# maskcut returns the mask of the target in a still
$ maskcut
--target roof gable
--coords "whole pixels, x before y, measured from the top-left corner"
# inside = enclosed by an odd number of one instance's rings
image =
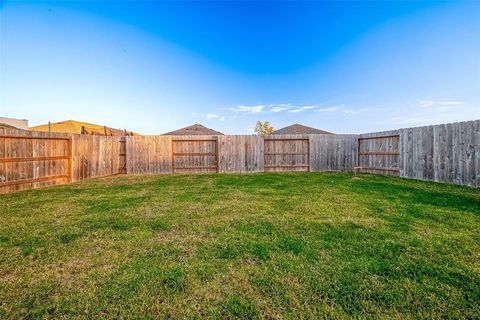
[[[165,135],[223,135],[223,133],[214,130],[206,127],[200,124],[196,124],[189,126],[169,132],[162,134]]]
[[[315,128],[299,124],[294,124],[277,130],[271,133],[274,135],[285,134],[333,134],[333,133]]]

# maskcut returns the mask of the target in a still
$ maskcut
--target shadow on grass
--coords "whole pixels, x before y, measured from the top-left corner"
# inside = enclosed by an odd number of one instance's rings
[[[383,179],[379,181],[372,179],[356,181],[352,186],[352,190],[360,194],[370,197],[372,196],[372,192],[384,199],[393,200],[401,200],[409,204],[426,205],[435,207],[464,210],[480,215],[480,191],[477,189],[451,185],[446,185],[429,182],[414,181],[396,178],[391,178],[387,180]],[[445,188],[450,190],[446,192]]]

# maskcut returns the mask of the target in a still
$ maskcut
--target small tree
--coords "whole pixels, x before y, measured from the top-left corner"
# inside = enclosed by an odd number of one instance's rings
[[[270,124],[268,121],[257,121],[255,126],[254,131],[255,133],[264,136],[262,135],[267,135],[272,133],[274,130],[274,129]]]

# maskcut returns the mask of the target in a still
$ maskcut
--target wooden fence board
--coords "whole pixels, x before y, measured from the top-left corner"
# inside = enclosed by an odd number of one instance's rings
[[[399,163],[401,177],[452,183],[480,187],[480,141],[479,134],[480,120],[472,121],[402,129],[396,130],[400,135],[400,156]],[[389,132],[378,132],[376,133],[363,134],[360,136],[378,136]]]
[[[106,176],[117,174],[120,172],[120,138],[115,136],[80,135],[72,135],[72,155],[73,181],[83,180],[88,178]]]
[[[128,136],[126,139],[126,170],[127,174],[172,173],[172,136]]]
[[[358,141],[358,149],[359,147],[357,166],[361,167],[363,172],[367,172],[379,174],[394,175],[399,175],[401,170],[400,163],[403,161],[402,156],[401,144],[400,142],[402,138],[400,132],[397,130],[365,134],[360,134]]]
[[[173,165],[172,172],[177,173],[210,173],[219,171],[218,163],[218,140],[217,136],[172,136],[172,157]]]
[[[239,173],[246,172],[264,172],[264,142],[262,137],[257,135],[223,135],[218,137],[219,149],[219,163],[220,172],[235,172]]]
[[[0,128],[0,186],[1,193],[47,186],[120,173],[172,173],[174,160],[177,167],[184,167],[183,172],[248,172],[260,172],[268,170],[323,171],[352,171],[357,164],[385,169],[385,174],[395,174],[392,168],[398,168],[401,177],[446,182],[480,187],[480,120],[436,125],[354,135],[296,135],[268,136],[266,143],[263,137],[255,135],[203,136],[143,136],[111,137],[39,132]],[[400,138],[374,139],[381,136],[398,134]],[[369,138],[359,145],[356,140],[360,138]],[[172,154],[172,146],[176,143],[175,148],[176,156]],[[4,138],[12,135],[26,138]],[[201,142],[184,140],[205,140]],[[183,140],[178,143],[171,140]],[[279,141],[270,142],[272,138]]]
[[[32,133],[28,131],[5,128],[0,128],[0,193],[5,193],[52,185],[61,184],[69,182],[71,174],[68,167],[69,157],[68,153],[70,142],[68,135],[56,134],[49,135],[44,133]]]
[[[93,177],[110,175],[118,173],[119,153],[119,137],[82,136],[82,135],[28,131],[2,128],[0,132],[0,183],[8,183],[8,186],[0,186],[0,193],[9,192],[66,183]],[[25,138],[5,138],[12,135]],[[17,161],[18,158],[22,157],[23,161]],[[25,180],[33,180],[25,184]]]
[[[473,135],[472,139],[473,149],[473,158],[472,163],[473,161],[473,173],[472,180],[474,181],[473,185],[480,187],[480,121],[474,121],[473,126],[472,124]]]
[[[357,135],[337,135],[314,134],[309,135],[310,143],[310,168],[312,172],[331,171],[352,171],[357,161]]]
[[[270,135],[265,137],[264,138],[264,171],[268,172],[271,171],[275,172],[290,171],[310,171],[310,158],[309,156],[310,152],[309,139],[308,135]]]

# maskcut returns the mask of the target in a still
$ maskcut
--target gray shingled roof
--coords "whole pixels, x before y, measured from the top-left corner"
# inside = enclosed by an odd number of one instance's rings
[[[206,127],[200,124],[195,124],[190,126],[173,131],[162,134],[165,135],[223,135],[223,133],[214,130]]]
[[[333,134],[333,133],[318,129],[311,127],[306,126],[299,124],[294,124],[289,126],[276,130],[272,133],[273,135],[286,134]]]

